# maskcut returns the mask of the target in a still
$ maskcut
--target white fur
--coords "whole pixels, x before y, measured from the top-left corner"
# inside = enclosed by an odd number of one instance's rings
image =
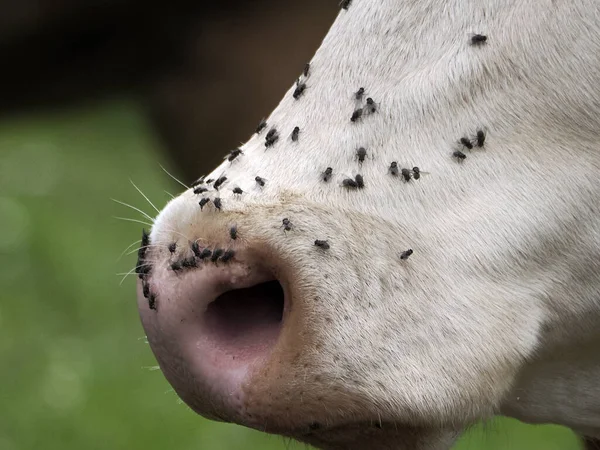
[[[458,430],[481,418],[503,413],[528,421],[564,424],[585,435],[600,437],[600,85],[600,2],[592,0],[402,0],[353,0],[347,11],[342,10],[312,62],[304,96],[293,99],[293,85],[267,120],[269,128],[249,139],[237,161],[225,162],[210,175],[229,177],[221,190],[224,218],[238,222],[241,233],[270,247],[296,272],[309,316],[310,335],[323,346],[319,351],[303,348],[311,376],[318,374],[327,388],[309,378],[308,387],[317,392],[338,384],[345,389],[344,408],[336,408],[332,393],[329,411],[319,419],[331,426],[377,420],[409,427],[419,444],[394,430],[369,438],[371,448],[448,448],[453,439],[425,438],[447,427]],[[161,213],[151,234],[153,244],[181,239],[181,232],[191,239],[202,238],[203,221],[220,220],[210,209],[200,212],[196,196],[187,190]],[[487,128],[486,148],[469,152],[463,164],[450,157],[460,136],[473,134],[480,125]],[[356,103],[351,95],[362,85],[379,110],[355,123],[349,122]],[[404,167],[418,166],[429,174],[407,183],[386,173],[391,160]],[[301,403],[288,388],[283,389],[301,417],[319,414],[324,406]],[[318,438],[301,438],[326,448],[361,448],[323,435]],[[364,176],[366,188],[350,192],[340,186],[341,179],[360,173]],[[327,255],[314,258],[313,239],[328,239],[332,248]],[[468,46],[469,32],[482,32],[490,38],[484,47]],[[273,125],[281,135],[274,147],[265,150],[264,136]],[[282,217],[290,217],[299,230],[284,235],[278,228]],[[368,158],[360,167],[353,154],[360,145],[367,148]],[[319,173],[332,166],[335,174],[329,183],[322,183]],[[295,125],[301,128],[299,143],[288,139]],[[398,255],[410,247],[415,252],[407,261],[399,261]],[[236,184],[247,192],[238,199],[230,191]],[[268,180],[263,189],[253,181],[256,174]]]

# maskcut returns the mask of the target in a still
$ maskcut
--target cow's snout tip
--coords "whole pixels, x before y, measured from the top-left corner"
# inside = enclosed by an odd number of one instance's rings
[[[235,421],[242,421],[243,386],[254,371],[259,371],[266,364],[278,340],[289,305],[284,294],[284,283],[278,279],[261,258],[254,258],[243,250],[237,252],[235,259],[226,263],[201,262],[194,268],[173,270],[169,264],[156,264],[150,277],[140,282],[138,289],[138,305],[142,322],[150,345],[165,376],[182,399],[197,412],[211,418]],[[149,296],[152,296],[154,304],[150,307]]]

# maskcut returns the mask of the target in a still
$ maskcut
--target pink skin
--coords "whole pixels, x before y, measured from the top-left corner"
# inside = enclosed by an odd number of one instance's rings
[[[270,271],[255,262],[242,251],[238,251],[234,259],[226,263],[199,262],[198,267],[174,272],[163,262],[154,264],[149,281],[152,292],[156,294],[157,311],[151,310],[142,294],[141,283],[138,283],[138,306],[142,322],[152,349],[165,375],[180,396],[197,412],[215,419],[238,417],[242,422],[249,422],[244,416],[243,386],[267,361],[279,337],[283,316],[287,315],[287,303],[283,312],[281,303],[283,294],[276,285],[275,278]],[[264,301],[267,297],[274,301]]]

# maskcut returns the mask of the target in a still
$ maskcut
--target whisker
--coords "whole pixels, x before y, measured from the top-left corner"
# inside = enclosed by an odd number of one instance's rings
[[[155,247],[157,248],[160,246],[156,244],[149,244],[149,245],[133,249],[128,252],[127,255],[130,255],[134,253],[137,253],[139,249],[143,248],[147,249]],[[139,240],[138,242],[140,242]]]
[[[175,197],[174,195],[169,192],[165,190],[162,192],[164,192],[172,198],[170,199],[174,199]]]
[[[131,183],[134,187],[146,200],[156,211],[157,213],[161,212],[159,210],[139,188],[135,185],[131,179],[130,180]]]
[[[120,282],[119,281],[119,286],[121,286],[125,279],[129,276],[135,274],[135,271],[137,267],[132,268],[129,272],[125,273]],[[117,276],[121,275],[122,274],[117,274]]]
[[[140,209],[121,201],[111,198],[111,200],[117,203],[130,208],[140,213],[144,216],[150,220],[154,223],[154,219],[151,217],[146,213]]]
[[[154,371],[160,370],[160,366],[156,365],[157,366],[142,366],[141,368],[145,370]]]
[[[113,218],[122,220],[127,221],[143,224],[151,227],[154,225],[151,223],[150,223],[135,219],[122,217],[117,216],[113,216]]]
[[[126,252],[132,248],[134,246],[142,242],[140,241],[142,240],[139,240],[135,241],[124,249],[124,250],[117,259],[116,262],[117,262],[124,256]],[[132,253],[127,253],[127,255],[131,254]],[[137,249],[133,250],[136,251],[137,251]]]
[[[168,175],[174,180],[180,184],[187,189],[189,189],[189,187],[183,183],[171,174],[160,164],[159,165],[164,172]]]

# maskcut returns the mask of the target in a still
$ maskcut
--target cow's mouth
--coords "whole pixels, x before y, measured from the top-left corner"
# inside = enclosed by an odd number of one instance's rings
[[[230,290],[220,295],[208,305],[204,317],[204,332],[207,339],[211,341],[214,349],[241,363],[248,360],[255,359],[258,355],[265,354],[275,344],[281,328],[284,306],[284,294],[280,283],[276,279],[245,288]]]

